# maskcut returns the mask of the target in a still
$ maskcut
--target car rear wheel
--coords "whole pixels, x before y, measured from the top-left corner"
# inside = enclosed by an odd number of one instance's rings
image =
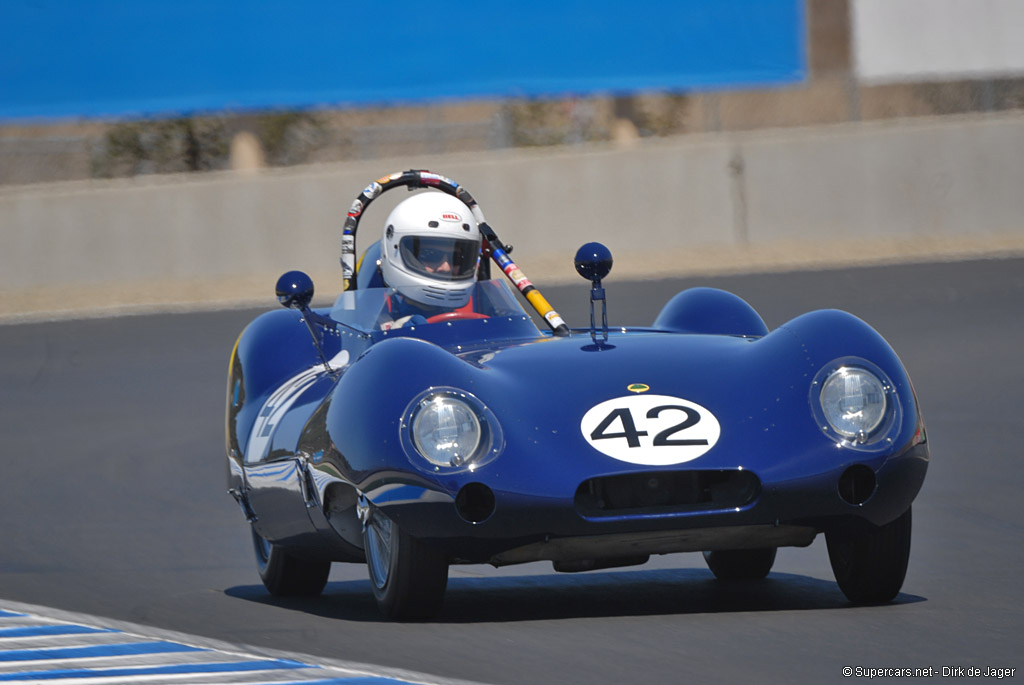
[[[826,541],[830,560],[837,583],[848,599],[855,604],[876,604],[889,602],[898,594],[902,586],[908,565],[911,540],[911,510],[909,510],[890,523],[865,533],[854,534],[826,533]]]
[[[264,585],[269,592],[276,596],[315,596],[321,593],[327,582],[331,565],[331,561],[301,559],[290,555],[281,548],[270,543],[252,527],[252,535],[258,571]]]
[[[721,580],[744,580],[761,579],[767,576],[773,566],[778,548],[763,548],[765,549],[709,551],[703,553],[707,565],[717,578]]]
[[[376,510],[372,510],[364,530],[364,543],[371,586],[380,611],[390,619],[424,619],[433,617],[440,611],[448,579],[448,561],[443,555],[405,532],[394,522]]]

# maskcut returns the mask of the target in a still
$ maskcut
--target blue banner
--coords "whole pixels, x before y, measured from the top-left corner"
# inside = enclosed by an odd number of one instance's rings
[[[383,3],[353,3],[323,0],[0,0],[0,120],[82,117],[124,118],[210,112],[416,103],[461,99],[532,97],[742,88],[800,82],[807,72],[803,0],[655,0],[633,4],[614,0],[510,1],[428,3],[399,0]]]

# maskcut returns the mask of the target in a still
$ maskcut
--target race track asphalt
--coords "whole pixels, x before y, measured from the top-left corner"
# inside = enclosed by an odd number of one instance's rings
[[[914,510],[914,542],[904,590],[891,606],[852,608],[833,582],[822,538],[806,549],[783,549],[768,580],[742,583],[717,583],[697,554],[658,557],[643,567],[579,574],[554,574],[547,563],[496,569],[478,566],[453,568],[444,611],[436,621],[418,624],[387,623],[376,613],[364,567],[336,565],[324,595],[318,599],[280,600],[265,594],[255,571],[246,523],[224,488],[224,379],[231,346],[253,311],[208,312],[0,326],[0,605],[3,599],[106,617],[225,641],[490,683],[744,682],[845,682],[842,668],[937,668],[1014,668],[1024,678],[1021,638],[1024,633],[1024,454],[1019,433],[1024,425],[1024,259],[1009,259],[627,283],[606,279],[611,323],[647,325],[670,295],[687,286],[706,285],[732,290],[752,303],[771,328],[807,310],[830,307],[848,310],[869,322],[891,342],[910,370],[927,420],[933,462]],[[568,321],[581,326],[587,321],[588,284],[541,289]]]

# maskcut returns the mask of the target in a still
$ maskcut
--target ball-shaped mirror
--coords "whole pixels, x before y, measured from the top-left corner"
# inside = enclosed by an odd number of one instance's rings
[[[597,242],[590,242],[580,247],[576,254],[574,261],[577,272],[586,279],[597,282],[606,277],[611,270],[613,261],[611,251],[604,245]]]
[[[285,273],[278,280],[276,287],[276,295],[281,305],[288,308],[303,309],[309,306],[314,294],[314,283],[306,273],[296,270]]]

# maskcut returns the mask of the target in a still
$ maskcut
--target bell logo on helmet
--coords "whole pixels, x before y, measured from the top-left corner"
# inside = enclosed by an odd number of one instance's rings
[[[463,220],[459,214],[452,212],[446,212],[441,214],[441,219],[446,221],[453,222],[460,222]]]

